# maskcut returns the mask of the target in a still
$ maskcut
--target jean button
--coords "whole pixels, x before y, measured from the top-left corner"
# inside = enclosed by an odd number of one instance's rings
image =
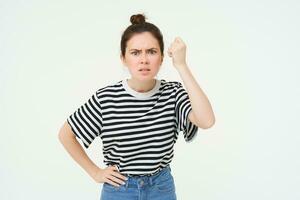
[[[140,182],[141,187],[144,183],[144,181],[142,179]]]

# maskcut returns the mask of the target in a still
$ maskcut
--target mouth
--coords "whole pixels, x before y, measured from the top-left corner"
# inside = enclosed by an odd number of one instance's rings
[[[145,71],[150,71],[150,69],[146,68],[138,70],[142,72]]]

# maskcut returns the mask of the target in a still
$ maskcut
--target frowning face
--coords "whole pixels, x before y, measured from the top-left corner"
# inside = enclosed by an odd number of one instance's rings
[[[141,32],[143,33],[138,33],[132,36],[127,42],[124,58],[121,54],[121,59],[123,63],[129,70],[131,74],[132,78],[143,81],[144,80],[150,80],[154,78],[158,72],[162,63],[163,59],[162,53],[160,49],[159,44],[156,38],[149,32]]]

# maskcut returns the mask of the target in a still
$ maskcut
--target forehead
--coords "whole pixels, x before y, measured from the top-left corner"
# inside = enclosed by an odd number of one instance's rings
[[[157,40],[151,33],[147,32],[142,32],[144,33],[138,33],[133,35],[127,42],[127,47],[128,49],[132,49],[155,48],[159,48],[159,44]]]

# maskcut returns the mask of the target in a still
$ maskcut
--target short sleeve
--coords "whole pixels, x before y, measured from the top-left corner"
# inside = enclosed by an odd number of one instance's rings
[[[196,137],[198,129],[198,127],[189,120],[188,115],[192,109],[188,94],[180,82],[178,82],[178,86],[179,86],[176,91],[175,100],[175,113],[177,125],[177,130],[182,131],[183,131],[184,138],[186,142],[190,142]]]
[[[83,143],[85,148],[88,148],[89,146],[96,137],[100,135],[102,127],[102,117],[100,104],[98,100],[97,95],[95,92],[89,99],[74,112],[70,115],[67,119],[68,124],[71,126],[72,130],[78,139],[80,139]]]

